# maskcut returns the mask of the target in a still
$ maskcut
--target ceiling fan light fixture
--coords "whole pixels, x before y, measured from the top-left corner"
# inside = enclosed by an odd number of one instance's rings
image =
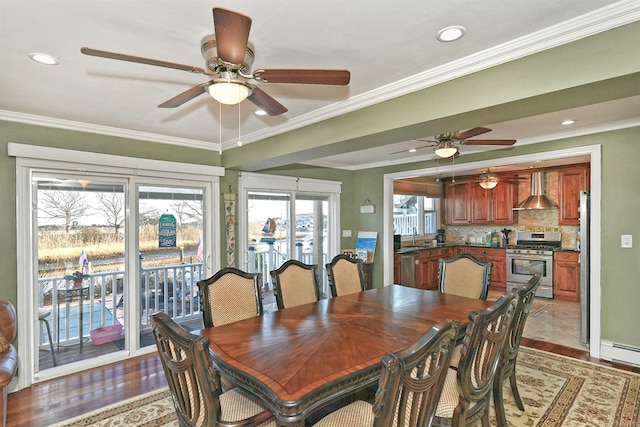
[[[217,80],[208,86],[208,92],[212,98],[223,104],[230,105],[238,104],[247,98],[252,92],[249,86],[241,82],[237,82],[222,80]]]
[[[449,142],[444,142],[440,144],[434,149],[435,154],[440,157],[443,158],[448,158],[453,156],[458,153],[458,148],[453,145]]]
[[[479,185],[484,189],[492,189],[496,187],[499,181],[493,178],[487,178],[479,182]]]

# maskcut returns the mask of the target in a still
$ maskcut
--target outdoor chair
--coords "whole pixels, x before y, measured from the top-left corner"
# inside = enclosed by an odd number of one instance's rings
[[[319,290],[317,276],[318,266],[305,264],[296,260],[288,260],[277,269],[270,272],[274,284],[274,288],[277,305],[279,310],[308,303],[319,301]]]
[[[367,402],[358,400],[324,417],[313,427],[334,427],[339,426],[362,427],[415,427],[430,426],[439,400],[457,335],[457,323],[447,320],[434,326],[415,343],[404,350],[383,356],[381,375],[373,406]]]
[[[248,273],[232,267],[227,267],[215,273],[212,277],[198,282],[200,307],[202,312],[204,327],[218,326],[261,315],[263,311],[261,285],[262,277],[261,273]]]
[[[275,426],[275,421],[264,423],[273,418],[273,414],[264,408],[257,399],[247,394],[238,387],[222,393],[219,373],[212,364],[208,338],[190,334],[176,323],[164,311],[153,314],[151,320],[152,332],[171,393],[179,424],[185,426]]]
[[[44,324],[47,334],[53,366],[57,366],[55,354],[52,337],[51,328],[48,320],[47,319],[51,314],[51,310],[43,308],[38,308],[38,317],[40,324]]]
[[[492,264],[491,262],[482,262],[475,257],[469,254],[461,254],[450,258],[440,259],[438,275],[439,290],[440,292],[484,300],[487,298],[490,281]]]
[[[493,385],[494,404],[496,415],[496,420],[499,427],[506,427],[507,425],[504,407],[503,396],[503,384],[506,378],[509,378],[511,390],[516,404],[522,412],[525,408],[517,387],[516,378],[516,363],[521,340],[523,332],[529,312],[535,296],[535,293],[541,280],[541,275],[534,276],[525,284],[514,289],[518,296],[518,301],[515,309],[514,318],[508,332],[503,351],[498,364],[496,375]]]
[[[466,426],[472,424],[480,419],[483,427],[489,427],[489,412],[492,388],[499,359],[503,352],[503,348],[514,316],[517,299],[515,292],[504,293],[491,307],[484,310],[473,312],[468,316],[470,320],[466,328],[462,344],[459,348],[459,363],[455,364],[454,359],[456,355],[455,349],[452,358],[451,366],[448,370],[443,389],[433,422],[433,426]]]
[[[328,279],[332,297],[364,291],[365,287],[364,273],[361,259],[356,259],[344,254],[339,254],[334,257],[330,263],[326,264]]]

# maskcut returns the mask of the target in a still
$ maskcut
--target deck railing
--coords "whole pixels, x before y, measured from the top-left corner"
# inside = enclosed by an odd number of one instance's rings
[[[248,272],[254,273],[258,272],[262,274],[263,284],[263,290],[273,290],[273,284],[270,272],[291,258],[298,260],[306,264],[318,264],[318,270],[322,276],[318,278],[321,289],[321,294],[326,295],[327,293],[328,280],[324,266],[328,261],[328,255],[325,253],[321,254],[321,261],[315,260],[313,252],[308,251],[304,252],[302,243],[296,243],[296,248],[294,256],[290,257],[274,248],[274,243],[267,243],[267,250],[259,250],[254,246],[249,246],[248,267]]]
[[[79,292],[83,292],[82,302],[83,318],[83,338],[89,336],[91,330],[101,327],[118,324],[123,319],[124,299],[125,270],[102,272],[88,274],[83,280],[83,285],[88,288],[71,292],[60,292],[59,289],[72,288],[73,283],[62,276],[38,278],[38,307],[51,308],[51,323],[53,338],[60,346],[79,342]],[[202,277],[203,263],[184,263],[169,266],[142,268],[140,272],[141,278],[141,329],[149,328],[150,314],[156,311],[166,311],[176,321],[187,320],[201,315],[198,302],[197,289],[197,281]],[[48,337],[41,332],[40,345],[48,345]]]

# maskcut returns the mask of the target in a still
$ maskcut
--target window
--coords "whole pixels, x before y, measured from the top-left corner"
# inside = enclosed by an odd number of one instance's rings
[[[393,214],[394,234],[399,234],[405,236],[435,234],[439,224],[438,211],[439,211],[440,199],[421,196],[397,194],[393,194],[393,205],[394,209]]]

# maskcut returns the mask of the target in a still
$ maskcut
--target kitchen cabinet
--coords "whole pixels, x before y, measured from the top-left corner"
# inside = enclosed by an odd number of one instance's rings
[[[579,225],[579,219],[580,213],[579,211],[580,199],[579,195],[581,191],[588,191],[590,183],[590,170],[588,165],[579,165],[560,169],[558,182],[560,199],[559,206],[559,225]]]
[[[514,214],[513,207],[516,187],[511,182],[500,181],[494,189],[483,189],[476,181],[456,182],[447,181],[444,185],[445,189],[444,218],[446,224],[455,225],[486,224],[505,225],[514,224]]]
[[[553,278],[554,298],[561,300],[578,302],[580,298],[580,277],[579,252],[565,252],[559,251],[554,253]]]
[[[471,182],[455,182],[447,181],[445,184],[445,189],[444,218],[446,223],[451,225],[458,224],[462,224],[467,225],[471,223],[470,210],[470,200]]]
[[[424,289],[438,289],[438,280],[439,260],[442,258],[448,258],[453,256],[454,250],[450,246],[445,248],[437,248],[421,250],[418,258],[419,278],[418,287]]]
[[[401,284],[401,255],[397,254],[394,254],[394,271],[393,280],[394,284]]]
[[[503,180],[499,182],[495,188],[491,189],[485,189],[476,183],[472,185],[470,193],[471,215],[471,223],[476,224],[487,224],[506,225],[513,224],[514,220],[514,213],[513,209],[515,192],[515,186],[511,183]]]
[[[466,253],[471,255],[483,262],[492,262],[490,290],[506,291],[506,250],[502,248],[474,247],[470,246],[460,246],[458,252],[459,253]]]

